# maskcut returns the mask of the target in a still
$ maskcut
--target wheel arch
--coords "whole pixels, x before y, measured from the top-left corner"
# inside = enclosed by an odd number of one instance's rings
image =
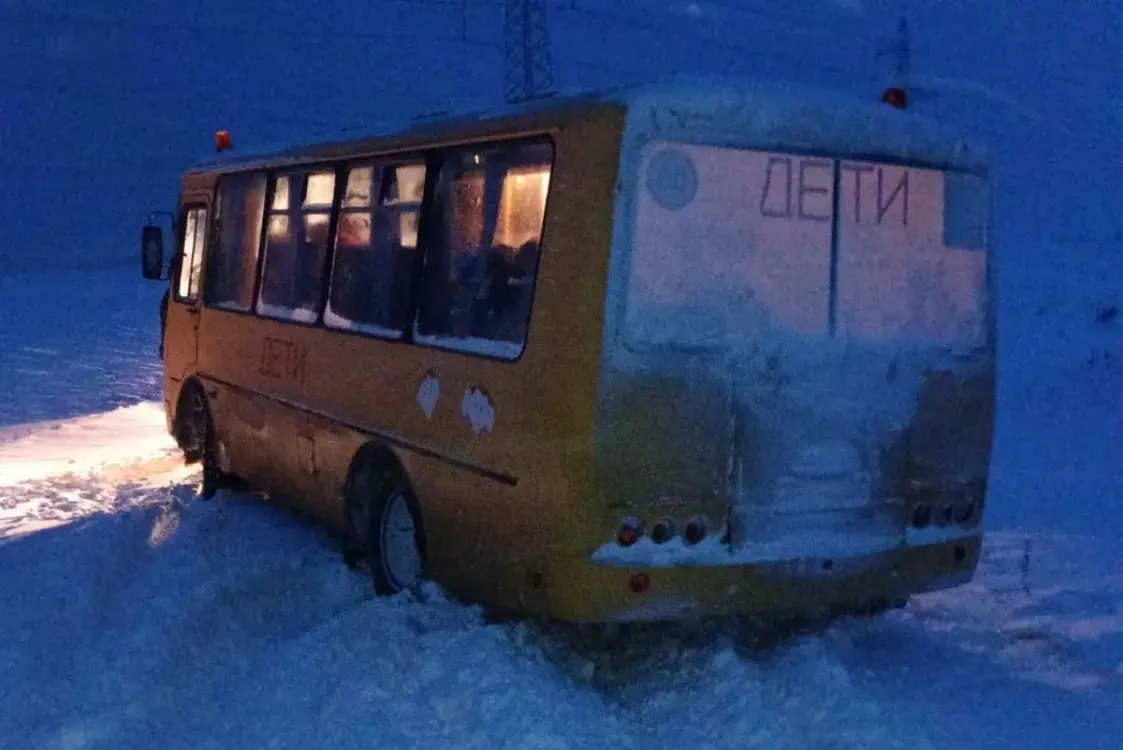
[[[194,416],[190,410],[185,408],[188,399],[197,394],[201,398],[204,409],[210,410],[207,394],[203,385],[196,377],[192,376],[185,379],[181,385],[175,403],[175,410],[172,417],[172,435],[181,451],[183,451],[189,463],[196,463],[201,457],[202,446],[191,444],[191,436],[200,434],[201,425],[194,425],[196,429],[189,432],[185,429],[189,426],[187,420]]]
[[[362,472],[366,469],[379,470],[390,473],[405,486],[411,496],[418,522],[421,526],[422,536],[425,537],[425,521],[423,508],[411,478],[397,450],[385,442],[377,439],[370,439],[359,447],[351,458],[340,496],[340,507],[344,521],[344,529],[349,535],[354,536],[354,531],[350,526],[350,519],[347,506],[349,496],[356,491],[356,482],[362,480]]]

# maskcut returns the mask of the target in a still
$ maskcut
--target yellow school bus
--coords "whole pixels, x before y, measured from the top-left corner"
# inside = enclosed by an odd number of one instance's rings
[[[989,165],[971,144],[910,112],[833,95],[732,80],[682,80],[542,100],[495,112],[412,123],[396,132],[261,155],[235,156],[189,170],[183,178],[169,271],[164,269],[163,232],[153,224],[143,231],[144,276],[169,281],[163,350],[167,423],[189,460],[202,462],[204,497],[237,481],[323,523],[351,556],[367,559],[375,591],[388,595],[431,579],[458,597],[502,612],[584,622],[630,622],[742,613],[795,613],[882,604],[969,581],[978,563],[994,421],[995,339]]]

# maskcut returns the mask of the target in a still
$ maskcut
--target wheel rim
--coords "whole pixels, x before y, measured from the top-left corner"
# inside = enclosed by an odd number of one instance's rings
[[[382,518],[381,535],[382,566],[391,582],[399,589],[405,588],[419,581],[422,573],[422,559],[417,543],[415,522],[403,492],[396,492],[388,501]]]

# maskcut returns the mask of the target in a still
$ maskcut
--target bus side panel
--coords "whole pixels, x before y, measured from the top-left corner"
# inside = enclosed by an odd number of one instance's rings
[[[613,213],[624,117],[624,110],[612,110],[570,126],[557,139],[557,152],[545,233],[547,254],[543,257],[533,313],[529,346],[542,357],[538,371],[523,376],[533,378],[537,399],[533,420],[538,427],[537,444],[524,471],[540,510],[530,515],[547,536],[535,545],[532,556],[544,566],[534,574],[545,574],[550,560],[588,551],[588,526],[599,517],[594,480],[595,435],[599,376],[602,366],[602,344],[606,307],[606,287],[613,228]]]
[[[217,310],[205,310],[201,325],[200,368],[217,382],[238,386],[222,392],[221,414],[240,425],[229,429],[233,462],[246,464],[273,492],[293,495],[307,511],[338,526],[339,495],[351,457],[364,439],[384,440],[401,459],[421,503],[434,576],[457,594],[477,601],[537,609],[544,606],[543,575],[551,555],[571,553],[590,508],[595,409],[614,190],[623,111],[604,108],[565,123],[555,134],[556,150],[528,343],[519,361],[507,362]],[[482,429],[466,416],[485,399],[495,415],[491,429]],[[428,415],[420,393],[435,382],[440,392]]]
[[[525,495],[521,488],[511,488],[439,460],[403,450],[401,457],[422,508],[430,576],[451,592],[467,601],[496,605],[502,601],[497,579],[501,572],[497,565],[498,550],[509,544],[508,535],[490,521],[496,517],[495,508],[505,506],[509,509],[507,519],[518,526],[520,503],[525,503]]]
[[[334,421],[317,414],[307,395],[312,380],[333,377],[312,362],[313,356],[325,361],[335,361],[331,351],[321,351],[325,342],[319,330],[244,314],[208,309],[203,312],[200,342],[200,364],[205,375],[221,386],[214,407],[218,431],[235,472],[244,475],[254,485],[334,527],[339,521],[338,489],[343,479],[328,476],[314,447],[318,432],[329,428]],[[336,487],[335,492],[326,492],[325,487]]]
[[[164,401],[168,429],[174,436],[174,424],[179,396],[184,381],[198,370],[197,349],[199,319],[197,314],[191,314],[183,303],[177,302],[169,290],[168,307],[163,334],[165,354],[163,371]],[[185,207],[190,204],[202,204],[208,207],[208,216],[213,215],[212,197],[215,183],[214,174],[187,174],[181,181],[178,206],[176,212],[177,222],[182,220]],[[173,270],[173,276],[168,282],[170,287],[176,284],[174,272],[177,267],[176,256],[182,252],[183,239],[177,230],[168,238],[170,245],[165,249]],[[205,278],[206,251],[210,239],[208,226],[207,243],[203,246],[202,272]]]
[[[290,473],[277,471],[290,462],[289,452],[290,435],[298,423],[289,416],[287,408],[262,395],[228,383],[201,376],[207,395],[221,453],[225,454],[228,466],[255,488],[295,506]]]

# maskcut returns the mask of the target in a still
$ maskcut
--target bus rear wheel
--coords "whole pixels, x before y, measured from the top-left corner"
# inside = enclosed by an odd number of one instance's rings
[[[367,464],[357,471],[348,490],[345,507],[347,528],[362,548],[368,562],[373,589],[379,596],[389,596],[419,585],[425,577],[425,539],[418,505],[410,487],[399,469]]]

